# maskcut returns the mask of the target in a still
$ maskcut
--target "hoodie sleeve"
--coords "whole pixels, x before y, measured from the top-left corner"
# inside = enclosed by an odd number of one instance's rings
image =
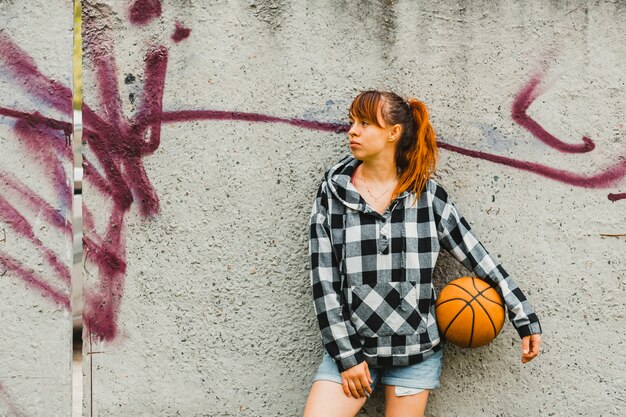
[[[309,245],[311,283],[314,301],[314,306],[324,346],[330,356],[334,358],[340,373],[364,361],[365,359],[361,349],[361,342],[351,321],[345,319],[342,313],[343,305],[343,297],[341,291],[341,277],[338,260],[333,250],[329,229],[327,192],[324,180],[319,189],[312,210],[310,222]]]
[[[509,319],[521,337],[541,332],[541,326],[533,308],[517,285],[499,263],[488,252],[473,233],[468,223],[451,201],[444,189],[435,183],[433,201],[433,206],[440,244],[463,265],[498,290],[504,301],[508,311]]]

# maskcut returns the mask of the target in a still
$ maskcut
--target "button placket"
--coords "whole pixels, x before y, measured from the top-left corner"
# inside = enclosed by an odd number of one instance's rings
[[[390,224],[385,219],[381,221],[382,225],[379,231],[379,252],[382,254],[388,254],[389,252],[390,228]]]

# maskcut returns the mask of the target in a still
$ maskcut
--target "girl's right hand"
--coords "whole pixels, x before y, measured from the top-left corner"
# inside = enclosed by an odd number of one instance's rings
[[[372,389],[370,385],[373,381],[371,378],[367,363],[365,361],[341,373],[342,379],[343,391],[348,397],[361,398],[371,395]]]

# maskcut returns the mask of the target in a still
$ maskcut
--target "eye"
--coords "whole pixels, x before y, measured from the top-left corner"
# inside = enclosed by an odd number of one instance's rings
[[[365,121],[362,121],[361,124],[364,125],[369,125],[369,122]]]

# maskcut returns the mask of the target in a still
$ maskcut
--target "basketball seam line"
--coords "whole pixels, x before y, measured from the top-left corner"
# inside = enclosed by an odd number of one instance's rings
[[[469,304],[467,300],[462,298],[453,298],[449,299],[440,303],[435,307],[438,308],[442,305],[448,302],[453,301],[462,301],[466,303],[467,304]]]
[[[475,297],[476,302],[478,303],[485,313],[491,324],[494,332],[494,338],[497,336],[496,327],[489,313],[486,309],[478,299],[479,298]],[[472,283],[475,289],[475,290],[480,293],[477,295],[482,295],[482,297],[490,301],[492,301],[483,295],[477,287],[475,281],[475,277],[472,277]],[[499,303],[495,303],[501,307]],[[488,288],[493,288],[491,286]]]
[[[476,286],[474,282],[474,277],[470,277],[472,278],[472,282],[476,291],[479,293],[475,295],[474,295],[464,288],[459,285],[454,283],[450,283],[449,285],[454,286],[462,290],[472,297],[472,300],[470,300],[470,303],[473,299],[475,299],[479,296],[481,296],[487,300],[492,302],[503,308],[504,308],[504,303],[501,304],[496,301],[490,299],[483,294],[486,291],[492,288],[495,290],[495,288],[491,286],[488,287],[483,290],[479,290]]]
[[[487,316],[492,326],[494,333],[494,338],[497,336],[495,323],[493,321],[489,313],[485,308],[480,302],[481,301],[477,300],[476,301],[480,306],[483,310]]]
[[[480,295],[487,300],[496,304],[504,308],[504,301],[502,304],[496,301],[489,298],[482,293],[490,288],[492,288],[497,291],[496,288],[490,285],[489,287],[482,291],[480,291],[477,287],[475,283],[475,277],[472,277],[472,283],[476,291],[480,293],[476,296]]]
[[[473,332],[474,326],[475,314],[474,310],[470,303],[465,300],[461,300],[466,302],[466,304],[454,317],[450,322],[446,328],[443,335],[445,337],[450,327],[458,317],[463,311],[465,308],[469,306],[472,311],[472,324],[470,336],[469,346],[471,347],[471,345],[473,337]]]
[[[439,304],[436,308],[438,308],[442,305],[448,302],[455,301],[462,301],[466,303],[466,304],[457,314],[452,320],[452,321],[446,328],[445,332],[444,333],[444,337],[452,323],[463,310],[463,309],[469,305],[470,305],[471,301],[469,303],[467,300],[460,298],[453,298],[448,300],[447,300]],[[474,300],[477,302],[486,314],[491,324],[494,331],[494,339],[497,335],[497,333],[495,324],[492,319],[489,313],[486,309],[478,299]]]

